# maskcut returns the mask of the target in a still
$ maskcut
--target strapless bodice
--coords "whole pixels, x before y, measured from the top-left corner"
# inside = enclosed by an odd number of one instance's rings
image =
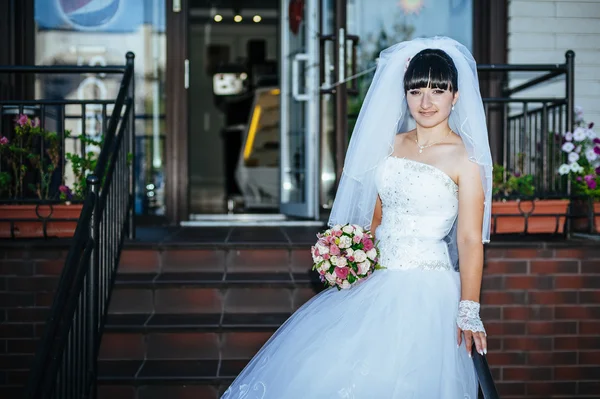
[[[458,214],[458,186],[445,172],[431,165],[403,158],[389,157],[380,165],[377,175],[377,188],[382,204],[382,221],[375,233],[381,253],[381,264],[389,269],[421,268],[428,269],[454,270],[449,257],[447,244],[444,240],[452,229]]]

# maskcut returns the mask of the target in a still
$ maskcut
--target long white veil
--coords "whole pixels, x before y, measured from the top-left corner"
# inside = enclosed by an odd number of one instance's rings
[[[446,37],[434,37],[432,38],[421,38],[399,43],[382,51],[378,60],[376,72],[361,109],[351,137],[342,175],[328,224],[330,225],[351,223],[362,225],[366,230],[370,228],[377,196],[375,184],[375,173],[378,165],[393,153],[394,136],[405,128],[410,117],[404,93],[403,83],[405,68],[409,59],[425,48],[443,49],[453,60],[458,72],[458,82],[459,98],[449,118],[450,128],[461,136],[471,161],[479,165],[485,197],[482,231],[482,242],[489,242],[491,214],[492,172],[492,160],[489,145],[485,114],[479,87],[476,65],[474,58],[466,47],[454,40]],[[456,251],[456,223],[448,237],[449,244],[454,243],[454,248],[450,248],[451,252]],[[456,252],[452,257],[457,258]]]

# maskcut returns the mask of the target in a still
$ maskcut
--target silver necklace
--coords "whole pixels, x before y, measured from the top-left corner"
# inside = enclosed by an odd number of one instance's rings
[[[449,130],[449,132],[440,140],[436,142],[425,145],[423,145],[419,144],[418,138],[418,134],[415,130],[415,137],[416,135],[415,141],[417,145],[419,148],[419,153],[420,155],[423,151],[423,150],[432,146],[440,143],[444,141],[450,133],[453,130]]]

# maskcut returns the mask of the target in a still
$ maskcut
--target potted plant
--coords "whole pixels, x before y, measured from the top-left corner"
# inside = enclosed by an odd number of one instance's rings
[[[582,108],[575,106],[576,126],[573,132],[564,132],[563,137],[563,143],[561,149],[564,155],[564,162],[558,169],[559,175],[570,176],[572,192],[577,199],[572,206],[576,214],[585,216],[575,218],[573,222],[575,231],[582,231],[600,233],[600,136],[593,130],[594,124],[585,122]]]
[[[62,140],[56,132],[47,131],[41,127],[38,118],[32,119],[25,115],[20,115],[16,120],[12,137],[0,136],[0,153],[3,165],[7,170],[0,172],[0,195],[4,202],[0,206],[0,238],[69,237],[73,235],[82,207],[81,203],[86,191],[85,178],[95,165],[96,153],[88,152],[83,156],[67,153],[65,157],[71,165],[74,178],[73,190],[64,183],[64,171],[60,178],[61,184],[57,184],[56,174],[60,172]],[[83,142],[98,145],[102,144],[83,137]]]
[[[493,169],[493,177],[492,232],[499,234],[514,233],[563,233],[569,200],[561,199],[543,199],[535,198],[535,188],[533,175],[523,174],[525,154],[519,153],[517,162],[519,169],[513,172],[505,169],[502,165],[495,165]]]

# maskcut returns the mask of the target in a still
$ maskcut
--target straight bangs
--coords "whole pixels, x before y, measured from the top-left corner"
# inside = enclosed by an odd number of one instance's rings
[[[429,56],[422,56],[413,58],[410,62],[404,76],[404,86],[405,92],[415,89],[426,88],[434,88],[456,92],[457,90],[456,73],[448,62],[440,56],[427,54]]]

